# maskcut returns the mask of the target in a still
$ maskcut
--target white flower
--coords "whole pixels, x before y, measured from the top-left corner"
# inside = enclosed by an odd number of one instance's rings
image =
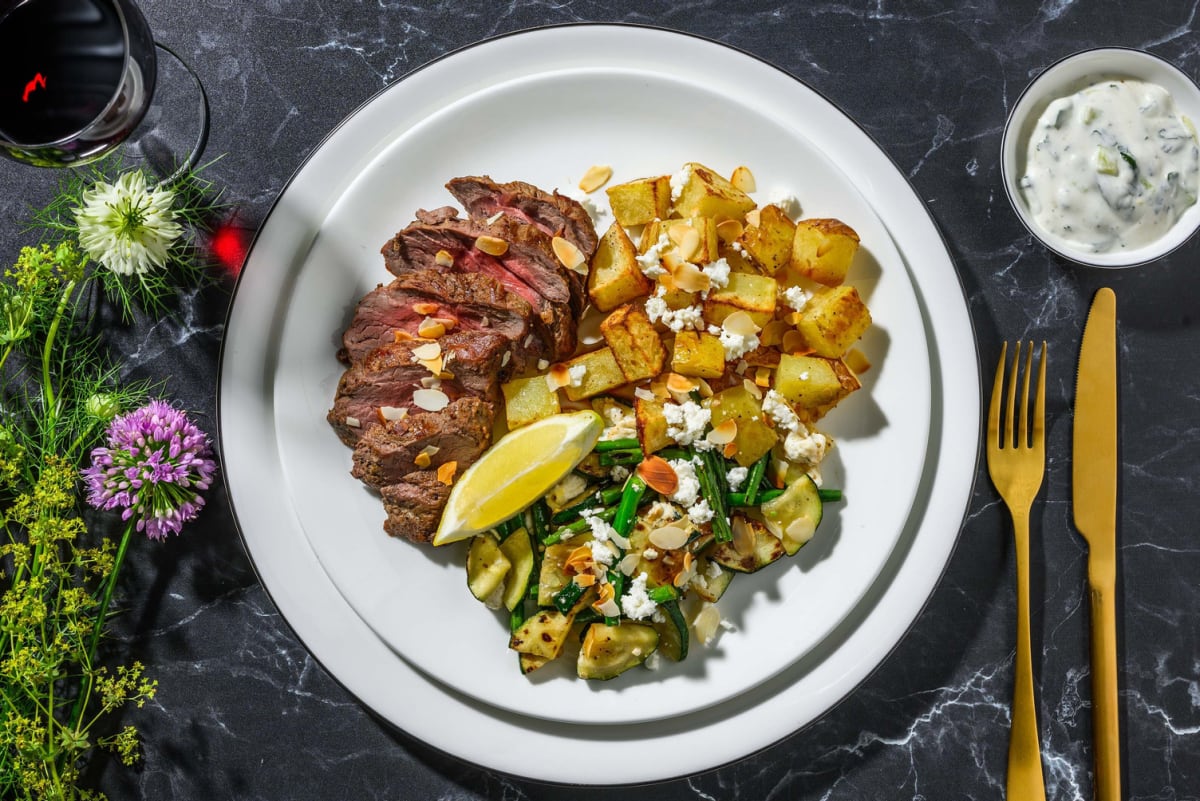
[[[74,210],[80,245],[87,254],[112,272],[123,275],[141,275],[165,265],[170,247],[184,231],[175,220],[176,214],[172,207],[175,197],[174,190],[147,187],[146,174],[139,170],[125,172],[114,184],[100,182],[82,194],[82,207]]]

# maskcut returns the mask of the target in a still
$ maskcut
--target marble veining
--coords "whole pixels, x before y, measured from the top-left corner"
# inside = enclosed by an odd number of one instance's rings
[[[207,82],[215,122],[209,153],[227,155],[210,168],[245,228],[257,227],[292,172],[340,119],[373,93],[428,61],[485,37],[545,23],[624,21],[675,27],[743,48],[809,82],[856,119],[895,161],[927,204],[956,262],[977,335],[987,389],[1002,339],[1048,339],[1053,373],[1048,401],[1049,458],[1044,486],[1034,509],[1034,641],[1047,796],[1054,801],[1092,798],[1090,671],[1087,652],[1086,549],[1071,525],[1070,458],[1074,365],[1086,307],[1097,286],[1113,285],[1119,298],[1122,431],[1122,504],[1120,534],[1121,703],[1126,798],[1135,801],[1200,799],[1200,544],[1196,530],[1200,339],[1194,323],[1200,291],[1200,246],[1195,241],[1145,271],[1107,272],[1074,267],[1040,250],[1012,213],[1000,184],[999,147],[1004,118],[1026,82],[1048,63],[1087,46],[1120,45],[1150,49],[1197,76],[1196,3],[1053,0],[960,4],[941,1],[790,3],[652,2],[633,12],[605,2],[335,2],[331,0],[143,0],[157,36],[183,53]],[[214,490],[202,520],[184,536],[133,557],[119,642],[142,657],[161,684],[158,699],[134,716],[150,742],[144,762],[132,771],[99,765],[93,777],[113,799],[564,799],[568,798],[675,799],[995,799],[1003,796],[1015,624],[1011,528],[982,464],[957,549],[924,613],[882,666],[828,715],[759,754],[707,773],[644,789],[556,788],[497,775],[436,752],[372,716],[311,657],[275,610],[241,547],[223,491]],[[213,431],[217,361],[230,283],[185,294],[176,318],[156,323],[109,321],[110,340],[131,375],[159,379]],[[9,260],[23,240],[15,222],[26,205],[49,196],[54,175],[0,163],[0,245]]]

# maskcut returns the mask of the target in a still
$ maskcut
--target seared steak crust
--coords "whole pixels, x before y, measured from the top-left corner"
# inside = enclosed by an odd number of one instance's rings
[[[383,487],[380,492],[387,517],[383,525],[386,532],[391,536],[422,543],[431,541],[436,531],[451,488],[438,480],[435,470],[419,470],[405,476],[402,481]]]
[[[457,474],[474,462],[490,444],[494,410],[492,404],[478,398],[467,396],[454,401],[439,413],[411,414],[402,419],[374,426],[361,437],[354,449],[352,475],[369,486],[378,488],[403,481],[405,476],[423,468],[435,468],[454,461]],[[429,462],[423,466],[415,463],[421,452],[429,453]]]

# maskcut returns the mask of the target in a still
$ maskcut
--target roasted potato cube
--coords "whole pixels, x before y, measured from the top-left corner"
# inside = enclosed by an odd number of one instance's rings
[[[771,275],[788,264],[793,254],[794,246],[795,224],[777,205],[766,205],[760,210],[758,225],[747,225],[738,241],[742,249],[761,269],[766,274]]]
[[[860,381],[842,360],[813,356],[796,356],[783,353],[774,378],[774,388],[797,409],[798,414],[808,422],[813,422],[825,414],[845,397],[860,388]]]
[[[777,281],[771,277],[748,273],[731,273],[727,286],[710,291],[704,305],[704,319],[712,324],[719,325],[731,314],[739,310],[746,311],[758,326],[762,328],[773,319],[776,306]]]
[[[844,282],[854,256],[859,246],[859,236],[851,227],[836,219],[808,219],[797,222],[793,240],[790,262],[791,269],[810,279],[827,286],[838,286]]]
[[[606,190],[615,219],[621,226],[634,226],[646,224],[657,218],[662,219],[668,217],[671,194],[670,178],[667,176],[638,179],[610,187]]]
[[[648,455],[675,443],[667,434],[668,425],[663,412],[663,401],[637,398],[634,405],[637,424],[638,438],[641,444],[643,452]]]
[[[721,246],[720,257],[724,258],[729,265],[732,273],[764,274],[761,268],[757,265],[740,244],[735,248],[732,243]]]
[[[565,362],[567,369],[581,365],[585,368],[581,381],[578,385],[569,385],[563,388],[568,398],[573,401],[584,399],[609,391],[625,383],[626,380],[613,352],[609,346],[574,357]]]
[[[501,385],[505,403],[505,414],[509,430],[515,429],[540,419],[559,413],[560,405],[558,394],[552,390],[543,374],[530,377],[514,379]]]
[[[852,348],[842,357],[846,364],[856,375],[860,375],[870,369],[871,364],[868,358],[862,351],[857,348]]]
[[[760,401],[741,384],[715,394],[710,400],[711,422],[714,428],[731,418],[737,422],[737,431],[734,441],[737,450],[732,456],[741,466],[749,467],[774,446],[779,438],[774,429],[764,421]]]
[[[706,217],[739,219],[756,206],[755,201],[722,176],[702,164],[692,162],[685,165],[688,174],[672,210],[681,217]]]
[[[602,238],[592,259],[587,285],[589,297],[596,308],[606,312],[629,301],[649,294],[654,289],[654,282],[643,273],[637,260],[637,253],[632,242],[623,227],[617,223],[613,223]]]
[[[796,328],[816,355],[832,358],[840,357],[858,340],[871,324],[870,312],[853,286],[844,285],[818,293],[809,300],[802,311],[797,313]]]
[[[724,374],[725,368],[725,357],[723,345],[718,337],[708,333],[689,330],[682,330],[675,335],[672,357],[672,370],[681,375],[704,378],[717,378]]]
[[[662,370],[666,357],[666,350],[656,329],[642,309],[627,303],[614,311],[600,324],[601,332],[612,351],[623,374],[626,382],[635,382],[658,375]]]

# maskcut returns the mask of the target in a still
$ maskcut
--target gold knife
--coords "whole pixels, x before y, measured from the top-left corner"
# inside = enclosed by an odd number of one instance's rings
[[[1075,525],[1088,544],[1088,579],[1090,603],[1096,801],[1121,801],[1121,792],[1115,597],[1116,571],[1117,439],[1116,297],[1112,290],[1104,287],[1096,293],[1085,326],[1079,360],[1074,415],[1073,442],[1073,509]]]

